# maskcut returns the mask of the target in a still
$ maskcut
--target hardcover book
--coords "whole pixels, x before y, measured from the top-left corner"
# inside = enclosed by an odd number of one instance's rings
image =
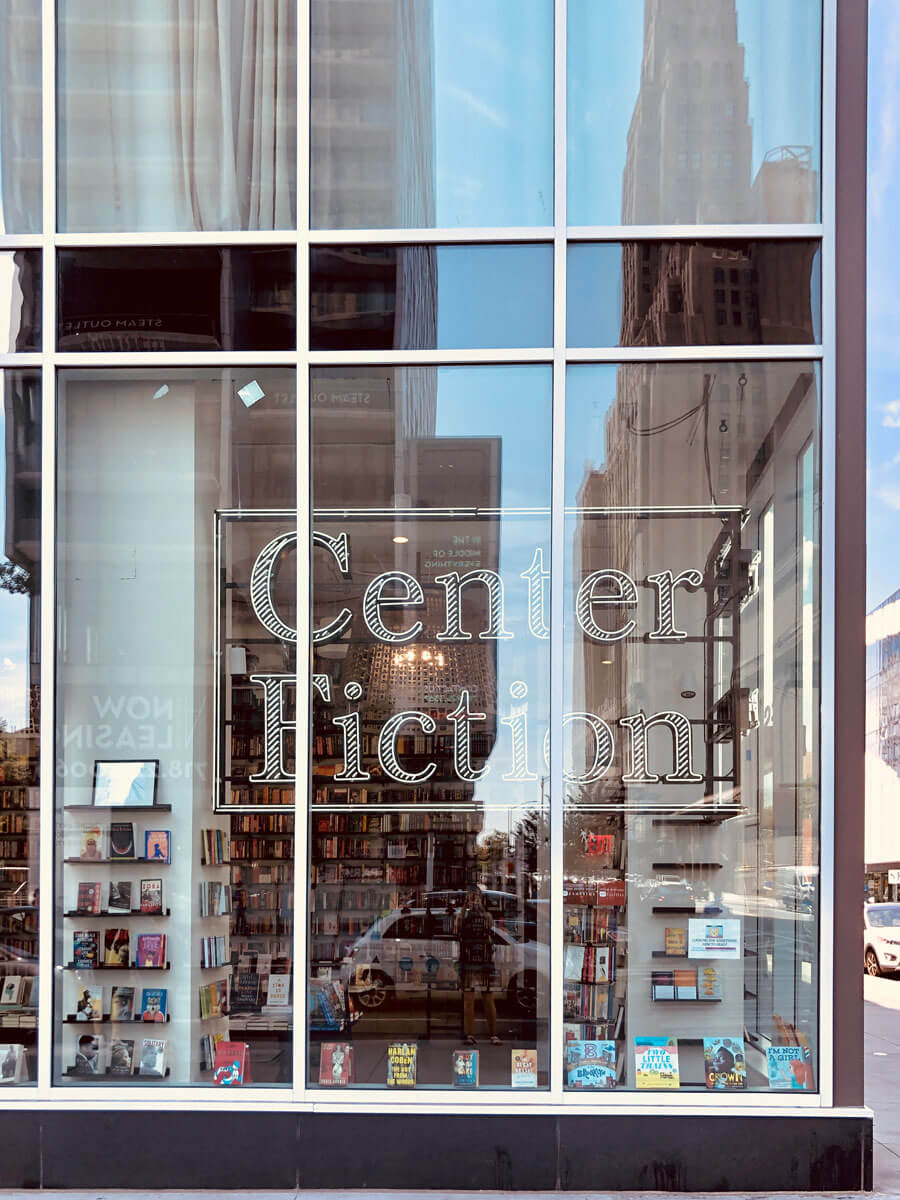
[[[665,955],[672,957],[686,957],[688,945],[687,930],[682,928],[665,928]]]
[[[267,999],[267,1007],[272,1008],[290,1008],[290,975],[274,973],[269,976]]]
[[[103,829],[99,826],[95,825],[82,828],[81,835],[81,844],[79,856],[83,860],[103,861]]]
[[[698,993],[700,1000],[722,1000],[722,993],[721,974],[719,968],[711,965],[705,965],[699,970]]]
[[[767,1048],[767,1066],[769,1085],[774,1090],[812,1090],[814,1084],[810,1050],[808,1046],[790,1045],[775,1045]]]
[[[674,973],[669,971],[652,971],[651,976],[652,998],[655,1001],[676,999]]]
[[[113,912],[131,912],[131,898],[132,886],[130,881],[111,881],[109,887],[108,911]]]
[[[76,1021],[101,1021],[103,1016],[102,1005],[102,989],[91,985],[79,985],[75,1014]]]
[[[453,1086],[458,1088],[469,1089],[477,1088],[479,1084],[479,1052],[475,1050],[453,1050],[452,1057]]]
[[[129,1075],[133,1074],[134,1062],[135,1040],[113,1039],[110,1048],[110,1063],[109,1074],[114,1075]]]
[[[104,936],[104,965],[108,967],[128,967],[130,963],[130,931],[126,928],[106,928]]]
[[[162,879],[141,879],[140,884],[140,911],[145,914],[157,914],[162,912]]]
[[[538,1074],[537,1051],[533,1049],[515,1048],[511,1050],[511,1085],[513,1089],[528,1088],[538,1088]]]
[[[100,1038],[87,1034],[78,1037],[75,1060],[70,1073],[77,1075],[100,1075],[100,1065],[101,1043]]]
[[[166,1040],[145,1038],[141,1041],[139,1075],[161,1078],[166,1075],[166,1060],[167,1044]]]
[[[349,1043],[322,1043],[319,1073],[319,1086],[339,1087],[347,1085],[353,1081],[353,1046]]]
[[[136,962],[139,967],[152,967],[157,968],[165,966],[166,941],[166,934],[138,934],[137,941],[137,949]]]
[[[246,1042],[223,1041],[216,1044],[213,1082],[218,1086],[240,1086],[247,1082],[247,1070],[249,1058],[249,1050]]]
[[[121,987],[115,986],[111,989],[110,1006],[110,1020],[114,1022],[132,1022],[134,1018],[134,987]]]
[[[616,1087],[616,1049],[615,1042],[608,1040],[570,1040],[566,1042],[567,1066],[567,1083],[569,1087],[579,1089],[608,1089]]]
[[[110,828],[110,847],[109,856],[110,860],[131,861],[135,859],[134,827],[132,822],[112,822]]]
[[[675,999],[680,1000],[698,1000],[698,982],[696,969],[681,969],[673,971],[675,992]]]
[[[141,1010],[141,1022],[165,1022],[167,1013],[167,989],[145,988],[142,993]]]
[[[747,1084],[747,1073],[743,1038],[735,1037],[711,1037],[703,1039],[705,1078],[707,1090],[744,1090]]]
[[[101,912],[102,904],[102,885],[98,882],[83,882],[78,884],[76,910],[83,914],[95,914]]]
[[[73,963],[75,967],[88,969],[97,967],[99,963],[99,931],[92,930],[90,931],[74,931],[73,936]]]
[[[392,1087],[406,1087],[411,1088],[416,1086],[417,1052],[417,1044],[413,1042],[398,1042],[389,1045],[387,1051],[387,1086]]]
[[[254,1011],[259,1001],[259,989],[260,983],[259,976],[256,972],[248,971],[241,971],[232,977],[232,1011]]]
[[[17,976],[7,976],[3,981],[2,995],[0,993],[0,1003],[7,1005],[14,1005],[20,1003],[24,981],[23,977]]]
[[[637,1089],[677,1089],[680,1085],[677,1039],[672,1037],[635,1037],[634,1042],[635,1066],[635,1080]]]
[[[166,863],[170,863],[170,831],[148,831],[145,835],[145,856],[146,860]]]

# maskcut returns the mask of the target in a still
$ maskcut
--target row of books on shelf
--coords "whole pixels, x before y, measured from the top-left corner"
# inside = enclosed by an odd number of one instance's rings
[[[96,881],[86,881],[78,883],[74,912],[80,915],[100,915],[104,913],[126,913],[139,912],[143,915],[159,915],[163,914],[162,891],[162,878],[156,879],[141,879],[136,892],[131,881],[124,880]]]
[[[369,840],[369,836],[320,836],[318,840],[317,851],[321,858],[352,859],[386,858],[392,859],[418,858],[425,854],[427,847],[427,839],[414,837],[398,838],[385,842]]]
[[[569,1020],[582,1018],[587,1021],[602,1021],[610,1019],[613,1015],[614,995],[612,986],[608,984],[568,982],[564,982],[564,1018]]]
[[[171,860],[171,830],[146,830],[140,838],[136,839],[134,823],[112,821],[108,827],[98,824],[82,827],[78,833],[77,852],[73,856],[85,861],[150,861],[168,864]],[[142,850],[142,857],[136,852],[139,846]]]
[[[240,837],[232,838],[231,859],[293,859],[293,836],[280,839],[263,839],[258,836]]]
[[[294,786],[257,785],[232,783],[225,796],[226,803],[232,805],[257,805],[261,806],[294,805]]]
[[[28,912],[21,911],[15,912],[5,912],[0,908],[0,934],[3,934],[3,943],[6,948],[12,947],[18,950],[30,946],[32,938],[38,931],[38,915],[36,911]],[[31,935],[26,939],[22,939],[21,944],[16,944],[16,935],[25,935]]]
[[[368,886],[342,886],[336,890],[322,885],[314,888],[312,894],[312,911],[317,912],[351,910],[355,909],[380,914],[389,912],[397,907],[399,902],[399,892],[390,885]]]
[[[219,881],[201,881],[199,887],[200,892],[199,901],[199,914],[201,918],[208,918],[228,915],[232,910],[232,890],[230,884]]]
[[[264,965],[260,960],[264,956],[259,956],[254,970],[240,969],[232,976],[231,987],[230,1011],[234,1013],[253,1012],[264,1006],[268,1009],[286,1009],[290,1003],[290,975],[284,972],[261,971],[260,967]]]
[[[7,837],[0,840],[0,859],[11,859],[26,860],[31,857],[32,849],[31,845],[26,836],[22,838],[13,838]]]
[[[484,819],[478,814],[469,812],[453,813],[377,813],[341,812],[318,815],[315,827],[317,833],[349,833],[354,834],[447,832],[452,833],[479,833]]]
[[[91,984],[82,984],[78,987],[75,1011],[70,1015],[73,1021],[127,1023],[135,1021],[155,1023],[165,1022],[168,1018],[167,1003],[167,988],[143,988],[140,994],[140,1004],[137,1008],[138,992],[133,986],[116,986],[107,987]]]
[[[28,956],[34,953],[36,946],[37,932],[23,934],[19,932],[12,934],[6,931],[1,931],[2,935],[3,956],[8,959],[14,959],[19,956]]]
[[[0,988],[0,1005],[24,1007],[37,1004],[38,997],[37,990],[38,982],[36,977],[11,974],[3,977],[2,984]]]
[[[377,917],[376,913],[363,916],[349,916],[331,912],[313,914],[311,925],[313,934],[318,935],[333,935],[358,936],[367,931],[372,925]]]
[[[227,945],[227,938],[223,935],[200,937],[200,967],[205,968],[224,966],[230,962],[230,955]]]
[[[201,849],[201,866],[215,866],[227,864],[230,859],[229,833],[224,830],[214,828],[212,829],[201,829],[200,833]]]
[[[166,935],[159,933],[136,934],[134,961],[131,956],[131,931],[127,928],[109,928],[101,931],[94,930],[74,931],[73,936],[73,955],[72,966],[78,969],[94,969],[100,966],[126,969],[132,966],[142,968],[163,968],[166,964]],[[103,932],[103,956],[101,964],[100,933]]]
[[[435,755],[439,757],[453,757],[454,733],[450,731],[431,734],[419,733],[402,733],[395,739],[398,755]],[[312,740],[313,754],[319,758],[334,758],[343,756],[343,734],[317,733]],[[473,756],[484,757],[490,754],[493,748],[494,738],[488,734],[476,732],[471,735],[471,750]],[[378,760],[380,732],[372,733],[363,731],[360,740],[362,755]]]
[[[651,1089],[673,1090],[681,1087],[678,1038],[664,1035],[653,1037],[634,1037],[635,1086],[640,1090]],[[707,1089],[733,1091],[747,1089],[747,1064],[743,1037],[726,1035],[703,1037],[704,1081]],[[810,1047],[806,1045],[777,1045],[766,1048],[767,1085],[774,1090],[812,1090],[814,1085]]]
[[[323,1087],[343,1087],[354,1084],[354,1045],[349,1042],[328,1042],[321,1045],[318,1084]],[[393,1042],[387,1046],[387,1065],[386,1082],[388,1087],[413,1088],[417,1086],[418,1047],[415,1041]],[[480,1086],[480,1051],[467,1048],[451,1051],[447,1067],[450,1083],[457,1088],[474,1089]],[[510,1085],[513,1089],[538,1088],[537,1050],[528,1048],[513,1048],[509,1051],[510,1073]]]
[[[232,878],[236,886],[245,886],[251,884],[266,884],[293,883],[293,858],[289,858],[283,863],[241,863],[232,865]]]
[[[23,834],[28,834],[31,827],[31,812],[36,811],[23,809],[14,813],[0,813],[0,835]]]
[[[292,918],[282,916],[280,912],[270,915],[263,913],[259,910],[241,910],[234,923],[234,932],[255,936],[267,935],[278,936],[290,936],[294,924]]]
[[[565,911],[565,938],[567,943],[596,944],[610,943],[616,941],[617,921],[616,909],[577,904],[568,904]]]
[[[243,910],[252,912],[258,910],[288,913],[292,911],[294,906],[293,890],[288,888],[279,888],[269,889],[263,885],[259,890],[255,889],[249,892],[243,889],[237,889],[239,896],[239,907]]]
[[[92,1034],[82,1034],[77,1040],[74,1064],[65,1073],[71,1076],[128,1076],[137,1075],[153,1078],[163,1078],[167,1073],[167,1061],[168,1044],[165,1039],[147,1038],[136,1039],[122,1038],[106,1039]]]
[[[35,813],[39,811],[37,800],[37,789],[23,786],[0,788],[0,809],[12,809],[23,810]],[[33,796],[29,797],[31,792]]]
[[[587,983],[609,983],[615,978],[615,955],[610,944],[603,945],[574,943],[566,945],[564,970],[566,982]]]
[[[721,973],[720,969],[712,964],[705,964],[699,968],[678,969],[671,971],[652,971],[651,976],[651,998],[655,1001],[718,1001],[723,998]]]
[[[233,834],[238,833],[269,833],[294,834],[294,812],[278,812],[276,813],[238,813],[231,816],[231,830]]]
[[[228,982],[226,978],[200,985],[198,990],[199,1000],[199,1013],[201,1019],[212,1019],[226,1017],[228,1010]]]
[[[408,805],[436,802],[451,803],[471,801],[473,797],[472,785],[460,786],[456,776],[448,776],[446,780],[434,775],[426,787],[394,787],[326,785],[319,784],[313,790],[313,803],[318,805],[373,804],[401,804]],[[314,774],[320,778],[327,773],[320,763],[313,767]]]

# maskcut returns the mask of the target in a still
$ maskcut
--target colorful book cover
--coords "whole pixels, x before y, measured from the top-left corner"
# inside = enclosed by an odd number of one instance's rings
[[[390,1044],[387,1049],[387,1085],[391,1087],[406,1087],[411,1088],[416,1086],[417,1052],[417,1044],[413,1042],[401,1042]]]
[[[526,1088],[538,1088],[538,1074],[537,1051],[533,1049],[513,1048],[511,1052],[511,1085],[513,1089]]]
[[[141,1041],[139,1075],[161,1078],[166,1075],[166,1058],[167,1044],[166,1040],[145,1038]]]
[[[134,1007],[135,991],[134,987],[121,987],[115,986],[111,989],[110,1006],[110,1020],[114,1022],[132,1022],[134,1018]]]
[[[267,1006],[273,1008],[288,1008],[290,1004],[290,975],[274,973],[269,976],[267,996]]]
[[[113,912],[131,912],[131,901],[132,885],[130,881],[111,881],[109,887],[108,911]]]
[[[564,1015],[567,1019],[580,1017],[581,1001],[581,989],[580,984],[566,981],[564,984]]]
[[[479,1086],[479,1052],[475,1050],[453,1050],[452,1055],[452,1080],[454,1088],[473,1089]]]
[[[170,831],[163,831],[159,830],[153,831],[148,830],[145,835],[145,857],[147,861],[170,863]]]
[[[76,1045],[75,1062],[69,1073],[76,1075],[100,1075],[101,1039],[90,1034],[84,1034],[78,1038]]]
[[[322,1043],[319,1073],[319,1085],[327,1087],[343,1087],[353,1082],[353,1046],[349,1043]]]
[[[699,1000],[722,1000],[722,989],[721,974],[719,968],[709,965],[705,965],[699,970],[698,991]]]
[[[812,1090],[814,1085],[810,1050],[808,1046],[790,1045],[777,1045],[766,1048],[769,1085],[774,1090]]]
[[[106,928],[104,936],[104,965],[108,967],[128,967],[130,963],[130,930],[123,928]]]
[[[110,1048],[110,1066],[109,1071],[110,1075],[132,1075],[134,1067],[135,1040],[117,1039],[112,1040]]]
[[[677,1038],[671,1037],[635,1037],[634,1042],[636,1088],[641,1089],[678,1089],[680,1084]]]
[[[673,973],[676,1000],[698,1000],[698,982],[696,969],[676,969]]]
[[[167,1013],[167,989],[150,989],[146,988],[142,990],[141,1013],[141,1021],[146,1022],[165,1022]]]
[[[103,861],[103,829],[97,825],[83,828],[81,832],[81,843],[79,857],[84,860]]]
[[[110,850],[109,854],[110,860],[131,861],[135,859],[134,825],[130,822],[112,822],[110,828]]]
[[[140,884],[140,911],[145,914],[156,914],[162,912],[162,879],[141,879]]]
[[[91,985],[79,985],[75,1014],[76,1021],[101,1021],[103,1016],[102,989]]]
[[[743,1037],[710,1037],[703,1039],[705,1078],[707,1090],[744,1090],[747,1085],[747,1072]]]
[[[682,928],[665,928],[665,954],[670,957],[686,957],[688,946],[687,930]]]
[[[247,1080],[247,1067],[249,1053],[247,1043],[222,1040],[216,1044],[213,1081],[216,1086],[242,1086]]]
[[[73,965],[82,968],[96,968],[99,964],[99,931],[76,931],[73,935]]]
[[[165,966],[166,934],[138,934],[137,943],[137,955],[136,959],[138,967],[150,967],[157,968]]]
[[[676,999],[674,973],[670,971],[652,971],[651,975],[652,997],[654,1001],[668,1000],[670,1001]]]
[[[98,882],[83,882],[78,884],[76,910],[83,914],[93,914],[100,913],[102,908],[102,885]]]
[[[7,976],[3,982],[2,994],[0,994],[0,1003],[7,1005],[20,1003],[23,983],[23,977],[17,976]]]
[[[616,1043],[608,1040],[570,1040],[566,1042],[567,1066],[567,1082],[569,1087],[579,1089],[608,1089],[616,1087]]]

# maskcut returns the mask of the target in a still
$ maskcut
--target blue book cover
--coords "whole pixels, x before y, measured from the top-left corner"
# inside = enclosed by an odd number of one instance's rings
[[[477,1050],[454,1050],[453,1055],[453,1086],[466,1089],[477,1088],[479,1083],[479,1054]]]

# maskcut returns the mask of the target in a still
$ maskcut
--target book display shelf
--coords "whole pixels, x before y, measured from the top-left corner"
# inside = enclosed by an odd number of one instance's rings
[[[29,758],[23,766],[29,783],[0,786],[0,1057],[5,1075],[11,1071],[18,1083],[35,1078],[37,1037],[38,927],[38,897],[36,892],[39,818],[36,762]],[[18,738],[33,739],[36,753],[37,735],[22,734]]]

